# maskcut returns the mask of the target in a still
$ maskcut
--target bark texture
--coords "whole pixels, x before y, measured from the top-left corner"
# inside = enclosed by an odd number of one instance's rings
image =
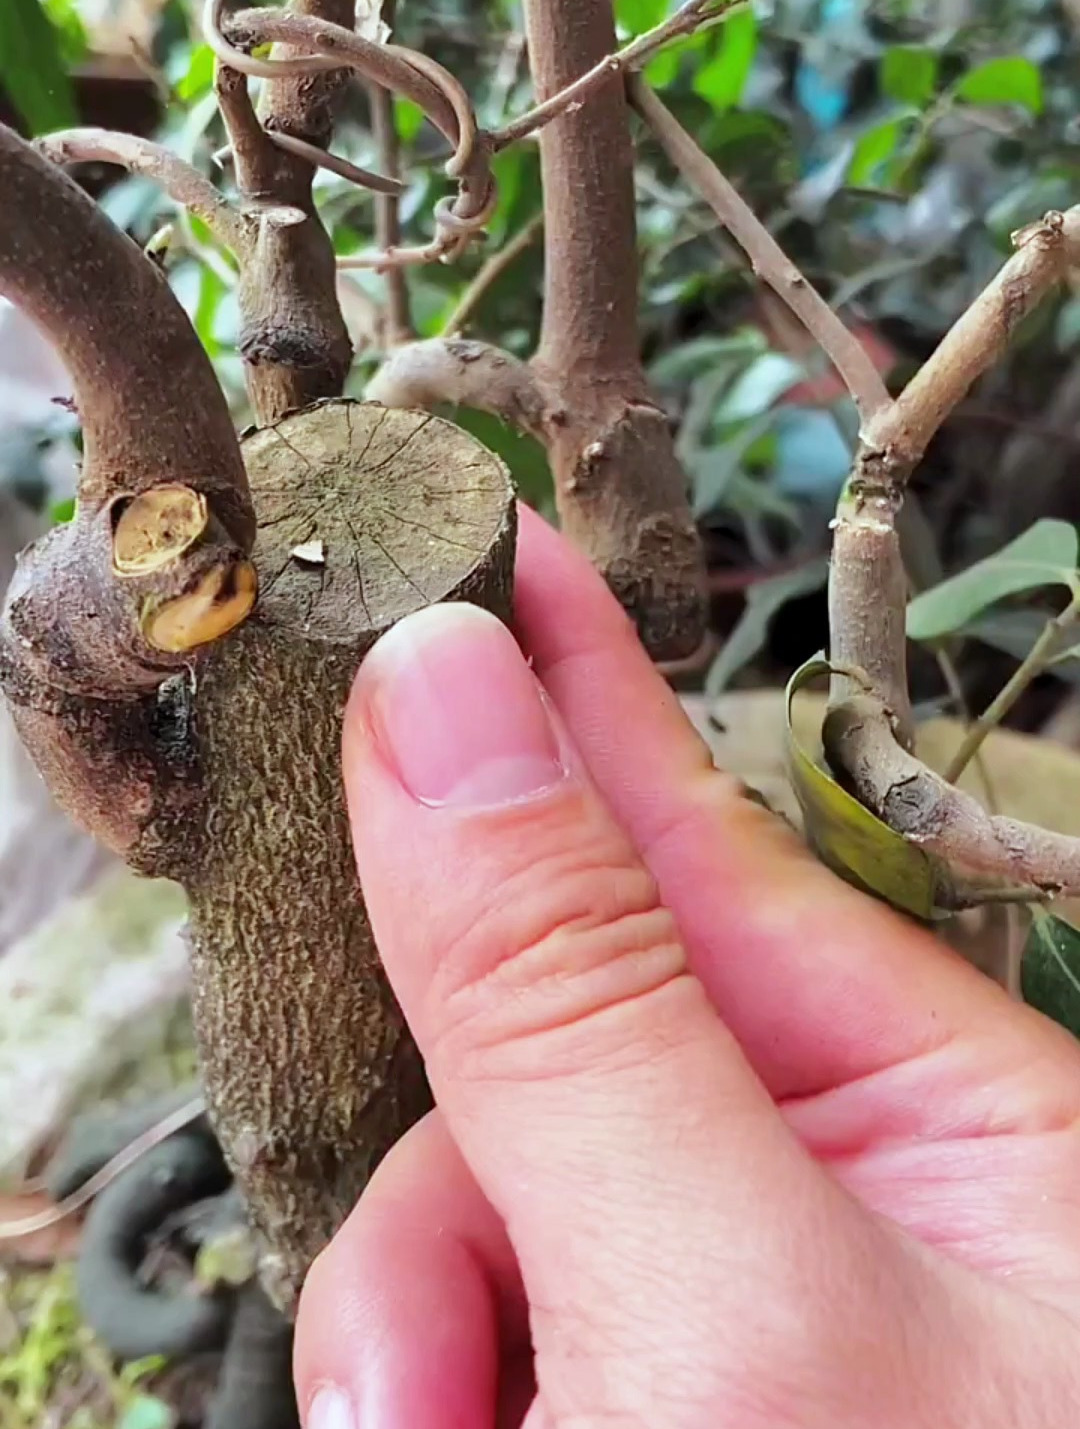
[[[566,533],[590,555],[638,626],[643,641],[657,659],[673,660],[692,654],[704,639],[706,611],[701,548],[690,510],[686,477],[676,457],[666,416],[649,391],[639,357],[633,156],[623,78],[615,74],[578,108],[550,122],[540,133],[545,221],[545,296],[541,342],[533,366],[557,399],[548,412],[547,437],[561,522]],[[548,99],[616,49],[610,0],[525,0],[525,12],[531,69],[538,102]]]
[[[509,619],[515,527],[512,491],[502,463],[470,436],[435,416],[339,400],[321,402],[250,433],[241,456],[218,385],[182,311],[154,268],[65,177],[7,131],[0,130],[0,189],[19,198],[0,215],[0,286],[41,321],[70,367],[91,434],[75,519],[37,542],[19,564],[0,625],[0,680],[22,737],[58,800],[82,824],[140,870],[182,882],[190,900],[195,1015],[208,1101],[223,1150],[270,1250],[264,1274],[278,1304],[288,1309],[311,1260],[351,1209],[378,1159],[430,1103],[423,1068],[379,966],[354,868],[339,771],[342,715],[355,670],[378,635],[404,614],[441,599],[472,600]],[[186,619],[170,621],[171,644],[154,644],[163,613],[178,609]],[[257,578],[259,597],[253,612],[236,595]]]
[[[326,150],[330,143],[335,110],[350,76],[345,69],[272,80],[267,84],[262,114],[258,120],[248,94],[247,76],[219,65],[215,85],[232,144],[237,183],[243,198],[254,204],[269,203],[294,207],[310,217],[300,225],[263,219],[255,248],[241,268],[238,300],[244,318],[240,341],[252,403],[261,420],[272,420],[313,401],[341,394],[352,357],[352,347],[336,294],[336,264],[330,237],[315,216],[311,163],[273,143],[264,131],[279,132]],[[353,0],[296,0],[294,11],[353,28]]]

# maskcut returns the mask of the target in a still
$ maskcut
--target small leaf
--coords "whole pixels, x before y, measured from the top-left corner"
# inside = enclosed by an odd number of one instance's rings
[[[1035,115],[1043,109],[1043,88],[1041,75],[1037,66],[1022,55],[992,59],[970,70],[958,81],[953,92],[957,97],[970,103],[987,105],[1008,104],[1019,105]]]
[[[3,17],[0,23],[0,84],[33,134],[77,124],[78,119],[74,93],[63,64],[60,36],[48,17],[39,0],[3,0]]]
[[[214,68],[214,53],[208,44],[198,44],[192,50],[186,70],[176,84],[176,96],[186,102],[191,102],[208,93],[212,89]]]
[[[1080,1037],[1080,931],[1061,918],[1037,907],[1032,909],[1033,921],[1021,960],[1021,989],[1024,1001],[1067,1029],[1076,1037]]]
[[[757,47],[757,27],[753,10],[748,7],[731,14],[723,25],[716,53],[706,64],[698,69],[693,79],[693,89],[717,111],[725,110],[737,104],[741,98],[753,63]]]
[[[706,684],[706,693],[713,698],[722,693],[736,674],[764,647],[773,618],[789,600],[821,590],[827,580],[828,562],[823,558],[775,577],[757,582],[749,588],[743,613],[709,669]]]
[[[155,1396],[139,1394],[131,1400],[118,1421],[117,1429],[171,1429],[175,1422],[173,1413],[167,1404]]]
[[[71,497],[54,503],[50,508],[49,513],[50,520],[55,524],[65,524],[73,519],[75,512],[75,498]]]
[[[885,51],[879,64],[879,83],[883,94],[898,103],[922,108],[934,93],[938,72],[938,56],[932,50],[902,46],[896,46]]]
[[[1014,594],[1055,585],[1071,586],[1076,580],[1078,538],[1075,526],[1063,521],[1043,518],[1001,550],[916,597],[907,609],[907,632],[910,639],[918,641],[937,640],[962,629],[995,604]]]
[[[615,0],[615,17],[621,30],[632,36],[637,36],[650,30],[663,21],[668,11],[668,0]]]
[[[924,921],[933,917],[939,889],[948,881],[945,870],[919,847],[910,843],[861,805],[796,741],[790,713],[796,692],[811,680],[831,671],[823,656],[817,656],[795,672],[786,690],[786,750],[790,780],[801,809],[806,839],[821,861],[849,883]]]
[[[898,146],[901,134],[901,125],[899,120],[889,119],[871,128],[861,135],[856,144],[847,172],[847,183],[856,186],[867,185],[873,180],[879,168],[893,156]]]
[[[394,102],[394,118],[399,137],[404,144],[409,144],[417,137],[424,123],[424,114],[418,105],[407,99],[395,95]]]

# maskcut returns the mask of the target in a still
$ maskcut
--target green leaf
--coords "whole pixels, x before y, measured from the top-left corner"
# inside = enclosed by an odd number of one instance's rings
[[[902,132],[900,120],[891,119],[874,126],[862,134],[855,146],[847,173],[847,183],[856,186],[867,185],[874,179],[879,168],[893,156],[897,149]]]
[[[726,110],[737,104],[741,98],[753,63],[757,47],[757,26],[753,10],[748,7],[731,14],[722,27],[716,53],[694,76],[693,89],[717,111]]]
[[[174,1415],[167,1404],[155,1396],[140,1394],[132,1399],[121,1416],[116,1429],[171,1429],[175,1422]]]
[[[823,588],[828,574],[828,561],[823,558],[772,578],[758,582],[749,588],[743,613],[709,669],[705,690],[710,697],[718,696],[728,685],[737,672],[753,659],[764,647],[773,618],[789,600]]]
[[[3,16],[0,22],[0,83],[31,132],[36,134],[76,124],[78,119],[73,90],[63,65],[60,37],[38,0],[3,0]]]
[[[1021,989],[1024,1001],[1067,1029],[1076,1037],[1080,1037],[1080,931],[1061,918],[1035,906],[1032,910],[1032,926],[1023,952],[1020,971]]]
[[[910,639],[918,641],[937,640],[962,629],[994,605],[1012,595],[1053,585],[1073,586],[1077,576],[1078,535],[1075,526],[1062,520],[1042,519],[1001,550],[916,597],[907,608],[907,632]]]
[[[786,752],[790,780],[802,811],[805,835],[816,856],[847,882],[924,921],[933,918],[939,889],[947,885],[948,875],[941,865],[916,845],[904,839],[864,807],[835,781],[829,772],[800,745],[793,732],[791,712],[795,694],[812,679],[830,673],[828,661],[820,654],[797,670],[788,685],[786,695]]]
[[[927,49],[897,46],[884,51],[879,66],[879,82],[882,93],[888,98],[902,104],[922,108],[934,93],[938,71],[938,55]]]
[[[394,112],[395,122],[399,136],[403,144],[409,144],[417,137],[424,123],[424,115],[419,106],[409,100],[395,96],[394,101]]]
[[[211,90],[213,82],[214,64],[214,55],[209,45],[201,44],[193,48],[186,70],[176,85],[176,95],[182,100],[188,102],[198,99]]]
[[[669,8],[667,0],[615,0],[615,18],[620,29],[635,37],[652,29],[665,19]]]
[[[49,511],[49,518],[53,524],[63,524],[71,521],[75,513],[75,498],[72,497],[52,504]]]
[[[953,91],[957,97],[970,103],[987,105],[1010,104],[1019,105],[1034,114],[1041,113],[1043,106],[1043,89],[1041,73],[1036,65],[1021,55],[992,59],[968,71],[956,84]]]

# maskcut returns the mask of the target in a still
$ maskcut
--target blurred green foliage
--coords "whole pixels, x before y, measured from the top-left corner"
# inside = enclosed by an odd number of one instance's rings
[[[1080,195],[1080,137],[1074,99],[1075,36],[1066,11],[1046,0],[761,0],[651,58],[645,74],[808,276],[867,338],[882,367],[900,380],[923,358],[1009,254],[1011,231]],[[642,339],[652,378],[678,427],[679,446],[714,563],[747,569],[753,627],[713,674],[718,689],[759,653],[776,610],[823,584],[829,522],[857,429],[850,403],[752,276],[744,258],[645,135],[639,134],[637,175]],[[1072,455],[1068,439],[1051,444],[1038,493],[1002,495],[1015,430],[1039,421],[1061,374],[1080,356],[1080,299],[1066,292],[1027,323],[1002,367],[984,384],[990,411],[961,411],[943,435],[947,481],[931,486],[929,514],[950,571],[998,548],[1044,514],[1080,519],[1048,472]],[[528,106],[530,94],[517,0],[415,0],[402,6],[396,39],[434,55],[464,82],[483,124],[495,125]],[[110,186],[102,202],[116,221],[145,243],[167,220],[173,224],[167,271],[215,364],[241,424],[245,420],[233,259],[144,180],[125,179]],[[198,33],[196,0],[167,0],[151,59],[167,101],[158,138],[228,185],[210,157],[224,141],[212,94],[212,56]],[[21,19],[0,44],[0,79],[35,130],[68,122],[71,94],[48,78],[79,59],[75,0],[6,0]],[[419,336],[438,334],[482,262],[535,217],[541,204],[537,147],[529,141],[497,157],[499,197],[486,242],[457,264],[408,271],[409,297]],[[538,337],[543,252],[536,242],[486,292],[467,329],[525,357]],[[450,188],[442,169],[446,148],[413,105],[395,102],[407,189],[401,205],[406,242],[430,237],[432,208]],[[324,172],[317,179],[318,202],[340,253],[369,245],[373,223],[371,196]],[[550,479],[541,449],[481,413],[460,418],[506,457],[529,500],[550,502]],[[353,270],[342,281],[360,294],[348,307],[358,353],[349,389],[358,394],[381,356],[370,332],[369,307],[383,298],[383,278]],[[378,167],[363,85],[351,87],[334,147],[358,163]],[[614,0],[621,39],[642,33],[675,9],[674,0]],[[40,79],[24,94],[26,69]]]

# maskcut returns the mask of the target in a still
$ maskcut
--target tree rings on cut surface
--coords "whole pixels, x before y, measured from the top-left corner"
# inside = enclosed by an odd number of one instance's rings
[[[512,561],[514,524],[513,489],[503,463],[471,435],[433,414],[345,400],[331,400],[249,434],[242,446],[259,527],[254,556],[260,575],[259,619],[331,641],[353,641],[365,632],[378,633],[408,613],[447,598],[468,599],[492,588],[492,564]]]

